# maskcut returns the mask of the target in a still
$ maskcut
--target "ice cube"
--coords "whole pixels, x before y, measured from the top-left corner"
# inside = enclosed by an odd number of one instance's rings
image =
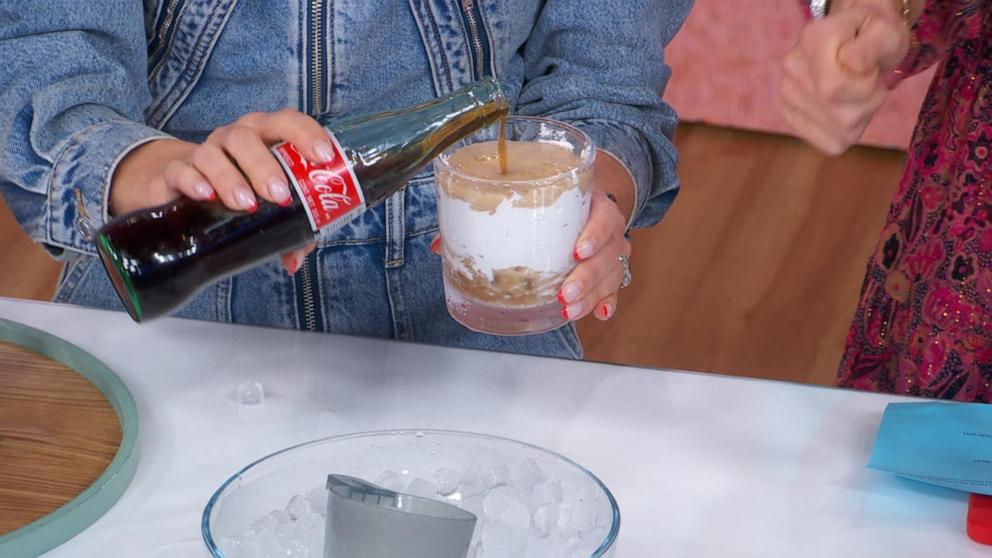
[[[435,498],[438,491],[434,484],[422,478],[419,477],[412,480],[406,488],[404,492],[411,495],[426,498]]]
[[[591,529],[597,525],[598,521],[598,514],[595,505],[589,500],[573,506],[572,529],[579,531],[586,531]]]
[[[479,540],[482,544],[482,555],[486,558],[518,558],[524,553],[526,545],[526,533],[518,531],[501,521],[494,521],[484,524]]]
[[[297,522],[302,530],[310,530],[322,526],[325,521],[323,516],[310,509],[308,505],[306,514],[300,518]]]
[[[310,513],[309,505],[306,499],[300,495],[294,495],[289,501],[285,510],[292,521],[297,521],[303,518]]]
[[[257,548],[258,544],[253,540],[251,541],[244,541],[242,546],[235,549],[230,547],[220,546],[222,554],[226,558],[255,558],[258,554]]]
[[[536,546],[540,548],[544,547],[546,554],[543,555],[550,558],[566,558],[570,542],[568,538],[557,535],[553,535],[545,539],[537,539],[538,543]],[[542,542],[546,544],[543,545],[539,544]]]
[[[277,526],[282,525],[287,525],[293,522],[289,514],[284,510],[274,510],[268,515],[275,520]]]
[[[461,508],[475,515],[480,523],[485,519],[484,503],[485,497],[481,493],[467,497],[463,497],[459,504]]]
[[[300,541],[296,540],[292,540],[287,543],[289,544],[284,544],[284,555],[288,558],[309,558],[311,554],[311,549]]]
[[[564,558],[588,558],[599,545],[599,543],[591,544],[577,537],[573,537],[569,539],[569,544],[564,554],[560,555]]]
[[[278,521],[270,513],[253,522],[250,526],[250,528],[254,534],[258,534],[262,532],[269,531],[269,532],[273,531],[278,524]]]
[[[495,520],[501,517],[504,511],[508,509],[513,502],[513,497],[510,491],[507,487],[498,487],[490,492],[486,495],[483,503],[483,507],[486,518]]]
[[[378,477],[373,483],[382,488],[398,492],[402,492],[405,484],[401,476],[397,473],[388,469]]]
[[[296,525],[292,523],[288,523],[286,524],[281,524],[276,527],[274,531],[276,536],[281,544],[286,545],[297,537],[300,531]]]
[[[313,558],[323,558],[325,524],[322,522],[304,531],[298,539],[307,547],[310,549],[310,553]]]
[[[239,404],[244,405],[255,405],[264,402],[264,390],[262,384],[255,382],[246,382],[239,385],[237,389],[237,396]]]
[[[437,489],[437,493],[443,496],[447,496],[452,494],[458,489],[459,479],[458,473],[452,469],[448,468],[440,468],[435,472],[434,477]]]
[[[504,464],[488,469],[484,474],[484,483],[487,488],[491,489],[502,486],[507,486],[510,482],[510,473],[508,467]]]
[[[248,540],[238,537],[225,537],[220,540],[219,546],[225,557],[238,558],[243,558],[247,557],[250,550],[250,544]]]
[[[517,464],[514,468],[511,474],[511,480],[514,487],[520,492],[525,494],[531,492],[535,486],[546,480],[546,475],[539,467],[534,459],[528,458]]]
[[[562,556],[562,552],[566,548],[559,548],[554,539],[533,539],[528,541],[527,547],[525,551],[524,558],[558,558]]]
[[[597,504],[601,503],[602,491],[587,483],[577,485],[567,483],[563,484],[564,494],[564,500],[577,507],[580,504]]]
[[[462,469],[458,481],[458,488],[462,496],[465,497],[485,493],[487,489],[483,478],[485,471],[483,467],[478,461],[472,460],[467,463]]]
[[[534,514],[533,521],[535,528],[542,537],[547,537],[556,531],[558,523],[559,509],[559,505],[551,503],[547,503],[540,506]]]
[[[501,521],[505,523],[512,528],[518,531],[525,531],[530,527],[531,521],[531,516],[529,510],[523,505],[517,502],[513,502],[506,508],[500,516]]]
[[[573,530],[572,528],[574,511],[571,505],[567,503],[563,503],[558,506],[558,518],[556,527],[556,531],[560,534],[566,534]]]
[[[608,536],[610,531],[610,527],[601,525],[597,525],[583,535],[583,539],[597,545],[602,544]]]
[[[554,481],[547,481],[535,485],[532,492],[532,502],[538,506],[545,504],[560,504],[563,500],[563,491],[560,482]]]
[[[307,491],[306,496],[308,502],[311,509],[322,517],[326,517],[327,504],[328,500],[328,494],[327,489],[321,486],[317,486]]]
[[[283,552],[283,547],[276,535],[272,530],[266,530],[258,533],[256,539],[258,544],[257,549],[257,555],[263,557],[280,556]]]

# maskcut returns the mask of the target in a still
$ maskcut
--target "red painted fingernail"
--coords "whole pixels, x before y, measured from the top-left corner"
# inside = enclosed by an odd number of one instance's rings
[[[298,256],[294,256],[291,264],[289,273],[291,276],[296,274],[302,266],[302,259]]]
[[[581,297],[582,287],[580,283],[576,280],[572,280],[564,283],[560,290],[561,298],[560,300],[564,303],[570,303],[576,301]]]
[[[318,162],[325,163],[329,163],[333,161],[334,157],[334,152],[332,146],[328,141],[320,140],[314,144],[314,151],[318,158]]]
[[[243,207],[245,212],[251,214],[255,213],[259,208],[259,204],[257,199],[253,198],[252,197],[250,206],[247,202],[249,200],[242,200]]]
[[[440,254],[440,249],[441,241],[440,237],[435,237],[430,246],[430,251],[435,254]]]
[[[563,307],[561,313],[562,318],[566,320],[568,320],[569,319],[567,307]]]
[[[205,182],[200,181],[194,184],[193,188],[197,198],[204,200],[210,200],[215,196],[215,192],[211,186]]]
[[[576,261],[581,261],[581,257],[580,256],[577,247],[574,251],[573,249],[573,259]]]
[[[563,311],[563,316],[567,319],[572,320],[583,314],[584,310],[584,306],[582,302],[577,302],[566,307]]]
[[[591,257],[595,251],[595,244],[590,240],[583,240],[576,248],[574,254],[575,259],[578,261]]]
[[[611,304],[607,303],[602,305],[601,310],[601,315],[603,319],[609,319],[612,313],[612,309]]]
[[[233,197],[238,206],[245,211],[250,213],[255,211],[257,209],[258,201],[248,188],[244,186],[235,187],[235,188]]]
[[[564,294],[560,289],[557,295],[558,302],[559,301],[563,306],[567,304],[567,302],[565,299]]]

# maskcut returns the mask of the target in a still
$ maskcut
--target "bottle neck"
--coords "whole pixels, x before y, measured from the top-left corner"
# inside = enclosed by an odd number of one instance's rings
[[[508,102],[498,84],[491,77],[484,80],[467,85],[449,96],[435,101],[435,106],[425,107],[421,122],[430,123],[427,127],[427,135],[424,139],[424,145],[431,151],[430,158],[438,155],[449,146],[479,130],[495,123],[508,115]]]
[[[480,81],[466,86],[463,90],[466,97],[471,99],[480,112],[488,119],[494,121],[500,118],[507,116],[509,109],[508,101],[498,83],[492,77],[488,77]]]
[[[458,129],[475,124],[476,130],[492,124],[508,114],[508,102],[497,82],[490,77],[481,81],[472,83],[450,94],[407,109],[345,118],[327,126],[346,146],[361,150],[372,137],[366,132],[371,130],[383,148],[389,140],[409,141],[420,135],[419,140],[424,140],[423,135],[441,132],[445,135],[459,133]]]

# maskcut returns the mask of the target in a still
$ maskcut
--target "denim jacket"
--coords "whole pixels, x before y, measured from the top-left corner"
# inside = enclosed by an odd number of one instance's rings
[[[56,300],[121,309],[96,258],[91,234],[108,218],[108,188],[115,166],[132,148],[164,136],[200,142],[214,129],[250,112],[293,107],[326,123],[340,117],[404,107],[449,92],[486,74],[500,79],[517,114],[546,116],[575,124],[626,165],[637,185],[634,225],[651,225],[663,215],[677,193],[676,154],[671,141],[677,117],[659,96],[670,76],[662,52],[686,16],[692,0],[379,0],[311,0],[305,1],[227,0],[0,0],[0,190],[24,229],[55,256],[69,261]],[[445,313],[437,259],[427,249],[437,226],[432,174],[428,169],[388,201],[335,232],[319,235],[318,248],[295,278],[287,277],[274,262],[213,285],[177,314],[189,317],[568,356],[582,354],[571,328],[531,340],[501,340],[460,330]]]

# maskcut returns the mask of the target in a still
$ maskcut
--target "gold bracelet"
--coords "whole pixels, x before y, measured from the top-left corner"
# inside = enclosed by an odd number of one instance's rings
[[[912,0],[902,0],[902,14],[904,22],[907,27],[912,28]]]

